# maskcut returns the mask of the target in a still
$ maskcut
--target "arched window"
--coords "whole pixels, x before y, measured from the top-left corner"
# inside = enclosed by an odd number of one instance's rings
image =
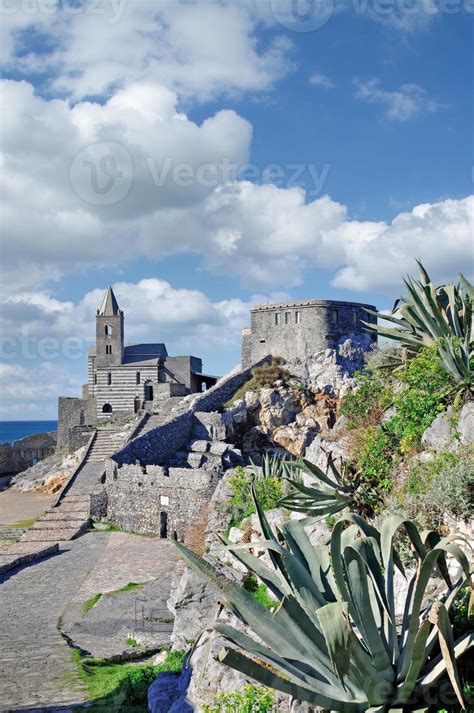
[[[112,325],[108,324],[109,325],[105,325],[105,335],[108,336],[112,336],[113,332],[113,328]]]
[[[141,378],[140,371],[137,371],[136,374],[136,385],[139,385],[141,381]]]
[[[109,386],[112,385],[112,373],[110,372],[108,372],[107,382]]]
[[[112,345],[106,345],[106,354],[111,355],[112,353]]]
[[[108,403],[107,403],[103,405],[102,410],[103,413],[112,413],[112,406]]]
[[[94,373],[93,381],[94,385],[97,385],[97,372]]]

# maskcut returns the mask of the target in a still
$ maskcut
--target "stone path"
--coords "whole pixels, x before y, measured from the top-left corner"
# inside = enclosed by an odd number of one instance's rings
[[[83,702],[85,694],[75,666],[71,659],[70,649],[57,629],[58,621],[69,601],[106,548],[109,535],[103,533],[100,537],[91,533],[65,546],[60,553],[29,566],[19,569],[0,577],[0,711],[18,711],[28,709],[39,709],[52,706],[67,706]]]
[[[157,619],[170,619],[171,614],[165,611],[170,590],[171,578],[177,559],[177,551],[172,543],[164,540],[119,532],[109,536],[106,549],[70,602],[62,618],[62,630],[82,649],[95,657],[109,658],[134,653],[133,649],[125,643],[130,633],[134,639],[140,640],[143,634],[150,648],[158,648],[168,643],[173,625],[168,621],[167,627]],[[104,596],[85,614],[84,604],[98,593]],[[132,582],[144,585],[127,591],[119,591]],[[156,622],[152,625],[148,617],[153,608]],[[137,626],[135,629],[135,600],[137,600]],[[98,532],[94,536],[99,538],[103,535]],[[145,619],[142,616],[142,606]]]

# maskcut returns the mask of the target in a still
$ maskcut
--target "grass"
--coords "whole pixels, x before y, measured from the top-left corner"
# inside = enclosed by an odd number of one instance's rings
[[[258,391],[259,388],[256,377],[252,377],[242,385],[230,399],[225,403],[225,408],[229,408],[239,399],[243,398],[248,391]]]
[[[124,529],[118,526],[113,523],[105,521],[96,521],[97,525],[105,526],[106,527],[93,528],[93,532],[96,533],[122,532],[148,538],[156,537],[156,535],[151,533],[142,533],[134,531]]]
[[[22,528],[26,529],[32,526],[39,518],[39,516],[35,516],[37,517],[26,519],[10,525],[8,527],[13,529],[14,528]]]
[[[97,593],[91,597],[84,603],[83,608],[83,614],[86,615],[98,602],[102,597],[102,593]]]
[[[140,644],[132,637],[128,637],[126,641],[128,647],[129,646],[135,648],[139,648],[140,646]]]
[[[129,583],[120,588],[116,590],[113,590],[107,593],[108,595],[112,595],[112,596],[116,595],[120,593],[131,591],[138,588],[142,587],[146,582],[137,583],[135,582],[129,582]]]
[[[166,671],[180,672],[186,651],[168,651],[165,661],[161,664],[156,666],[146,663],[131,663],[107,662],[103,660],[83,657],[76,649],[71,649],[72,660],[76,665],[80,678],[86,688],[89,704],[75,710],[86,710],[90,713],[147,713],[147,690],[159,672]]]

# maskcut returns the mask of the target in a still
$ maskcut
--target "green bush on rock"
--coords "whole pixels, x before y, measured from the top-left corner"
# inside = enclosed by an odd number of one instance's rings
[[[204,713],[269,713],[273,710],[274,698],[273,692],[267,688],[255,685],[247,685],[238,690],[228,694],[219,694],[216,698],[214,705],[205,705],[203,709]]]

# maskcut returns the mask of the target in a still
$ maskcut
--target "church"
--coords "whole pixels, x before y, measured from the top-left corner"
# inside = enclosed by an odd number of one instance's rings
[[[119,306],[113,290],[110,286],[105,293],[102,303],[96,314],[96,345],[90,349],[88,357],[88,374],[87,397],[95,401],[98,419],[114,413],[136,413],[143,410],[153,412],[157,402],[169,397],[183,397],[191,393],[202,391],[215,383],[216,378],[202,373],[202,359],[190,355],[169,357],[165,343],[124,344],[124,314]]]
[[[96,343],[88,352],[88,383],[83,386],[82,398],[68,397],[59,397],[58,414],[58,445],[73,448],[75,444],[74,430],[98,421],[147,412],[151,414],[162,410],[169,403],[190,394],[205,390],[216,383],[217,378],[203,373],[202,360],[192,355],[170,356],[164,343],[125,344],[124,313],[120,308],[113,290],[109,287],[96,314]]]

